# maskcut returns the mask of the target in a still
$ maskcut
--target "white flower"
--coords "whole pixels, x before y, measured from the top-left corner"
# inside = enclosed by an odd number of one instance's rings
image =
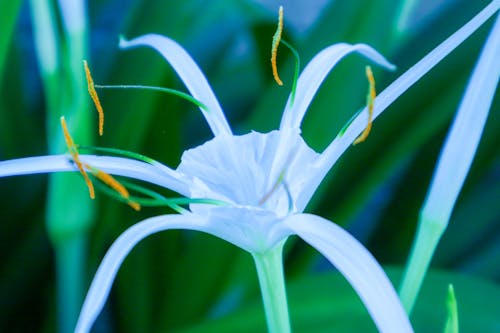
[[[124,232],[109,249],[95,276],[82,309],[76,332],[87,332],[102,308],[121,263],[137,242],[154,233],[170,229],[186,229],[202,231],[226,240],[256,255],[266,253],[281,246],[288,236],[297,235],[324,255],[348,280],[363,301],[379,330],[383,332],[413,332],[410,323],[391,284],[380,265],[362,245],[348,233],[333,223],[318,216],[302,213],[307,204],[324,177],[338,159],[362,131],[367,122],[367,109],[360,113],[346,129],[320,155],[309,148],[300,135],[301,122],[314,95],[325,77],[340,59],[352,52],[357,52],[383,67],[393,67],[383,57],[367,45],[336,44],[323,50],[312,59],[299,77],[294,102],[289,99],[279,129],[268,133],[253,132],[240,136],[233,135],[220,106],[202,72],[184,49],[171,39],[157,35],[146,35],[130,41],[122,41],[121,46],[126,48],[148,46],[161,53],[176,71],[194,97],[207,107],[201,109],[215,137],[204,144],[184,153],[180,165],[174,170],[163,165],[124,158],[86,155],[80,157],[84,163],[112,174],[143,180],[171,189],[188,198],[208,198],[223,201],[227,205],[191,204],[190,211],[177,215],[165,215],[153,217],[136,224]],[[424,58],[381,93],[375,102],[374,117],[378,116],[384,109],[465,39],[499,8],[500,1],[495,1],[465,26]],[[0,162],[0,176],[47,172],[74,171],[74,166],[65,155],[29,158]]]

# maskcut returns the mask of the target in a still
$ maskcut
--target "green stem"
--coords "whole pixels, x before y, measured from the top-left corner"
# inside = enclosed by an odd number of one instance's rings
[[[30,0],[34,36],[40,72],[43,79],[47,113],[47,135],[48,149],[50,153],[61,153],[66,149],[58,118],[63,114],[68,117],[68,123],[75,138],[79,141],[92,144],[92,136],[90,126],[91,117],[87,109],[86,86],[81,64],[86,52],[86,34],[84,4],[84,0],[61,0],[57,8],[55,1],[47,0]],[[84,274],[87,233],[94,219],[94,209],[86,189],[82,184],[82,180],[73,174],[52,174],[49,179],[47,198],[46,221],[48,233],[55,250],[56,257],[58,333],[68,333],[73,331],[80,308],[85,284],[82,280],[87,274]],[[59,19],[62,19],[62,31],[58,25]]]
[[[261,253],[254,253],[253,256],[256,266],[261,290],[269,333],[287,333],[291,332],[287,303],[283,269],[282,254],[285,241],[283,241],[267,252]]]
[[[443,224],[425,218],[421,215],[419,222],[417,233],[405,271],[399,294],[403,305],[409,315],[412,310],[426,273],[438,243],[444,231]]]
[[[87,241],[85,236],[76,235],[75,237],[67,238],[63,241],[55,245],[56,253],[57,302],[58,320],[57,325],[59,332],[72,332],[74,328],[79,313],[83,298],[83,292],[85,289],[85,270],[82,264],[86,262]]]

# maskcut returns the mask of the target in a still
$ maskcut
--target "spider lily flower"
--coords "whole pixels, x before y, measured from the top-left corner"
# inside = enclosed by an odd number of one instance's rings
[[[365,44],[336,44],[321,51],[307,65],[298,79],[294,96],[290,97],[284,111],[279,129],[266,133],[253,132],[243,135],[233,135],[222,110],[206,79],[197,65],[185,50],[174,41],[166,37],[150,34],[128,41],[121,41],[120,46],[124,48],[147,46],[157,51],[171,64],[194,98],[202,103],[201,111],[214,135],[213,139],[183,153],[180,165],[175,170],[158,163],[121,157],[80,155],[82,163],[115,175],[146,181],[172,190],[188,198],[210,198],[225,205],[193,203],[182,214],[156,216],[135,224],[123,233],[108,250],[94,278],[83,306],[75,332],[88,332],[103,306],[122,261],[137,243],[153,233],[171,229],[184,229],[200,231],[217,236],[251,253],[258,262],[262,257],[264,262],[272,261],[271,256],[281,260],[282,246],[289,236],[296,235],[322,253],[347,279],[358,294],[381,332],[413,332],[411,325],[394,289],[383,270],[366,248],[347,232],[335,224],[321,217],[302,213],[310,199],[326,174],[342,154],[362,133],[370,116],[368,107],[358,114],[321,154],[312,150],[301,137],[300,128],[303,117],[318,88],[331,69],[346,55],[355,52],[386,68],[394,68],[380,54]],[[382,92],[373,105],[373,118],[377,117],[392,102],[440,61],[498,10],[500,1],[494,1],[472,20],[406,72]],[[75,171],[75,167],[65,154],[5,161],[0,163],[0,177],[35,173]],[[282,332],[290,331],[285,322],[274,327],[286,327]]]

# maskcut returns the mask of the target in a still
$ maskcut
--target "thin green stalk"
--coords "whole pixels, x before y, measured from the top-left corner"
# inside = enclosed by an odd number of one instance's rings
[[[96,84],[93,86],[97,89],[137,89],[157,91],[169,94],[174,95],[188,101],[202,109],[207,112],[210,112],[209,108],[203,103],[192,96],[184,92],[173,89],[163,87],[140,85],[106,85]]]
[[[407,313],[411,313],[416,299],[422,283],[438,243],[444,231],[442,223],[433,223],[433,221],[427,220],[421,215],[418,226],[418,230],[411,252],[403,278],[403,280],[399,294],[403,305]]]
[[[48,149],[51,154],[62,153],[66,150],[59,122],[60,115],[66,115],[73,134],[78,141],[92,144],[92,139],[89,113],[86,109],[85,91],[86,87],[82,69],[80,64],[86,52],[86,37],[84,4],[83,0],[67,0],[59,2],[63,25],[63,35],[57,27],[58,13],[53,1],[45,0],[31,0],[30,4],[33,24],[33,30],[38,61],[46,98],[47,116],[46,120]],[[94,218],[94,210],[86,189],[79,176],[72,174],[52,174],[49,178],[47,198],[46,220],[47,230],[55,250],[56,260],[57,310],[58,317],[57,321],[58,333],[69,333],[73,331],[82,301],[86,283],[81,279],[85,276],[87,232]]]
[[[75,325],[75,314],[79,313],[83,295],[82,291],[86,283],[86,274],[82,260],[86,257],[87,243],[85,237],[74,237],[61,242],[55,246],[56,261],[57,295],[57,326],[59,332],[73,332]]]
[[[283,247],[285,242],[283,241],[267,252],[261,253],[254,253],[253,256],[256,266],[261,290],[269,333],[287,333],[291,332],[288,310],[283,269],[283,264],[282,257]]]

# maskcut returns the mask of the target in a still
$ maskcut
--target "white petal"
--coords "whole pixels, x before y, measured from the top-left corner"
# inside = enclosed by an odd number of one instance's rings
[[[158,52],[168,61],[184,83],[194,98],[195,98],[207,106],[209,111],[201,110],[215,136],[224,133],[231,134],[231,130],[229,126],[222,110],[211,88],[204,75],[198,66],[188,53],[176,42],[164,36],[153,34],[147,34],[128,41],[122,39],[120,42],[120,48],[130,48],[142,46],[148,46],[154,49]]]
[[[134,225],[121,234],[119,238],[115,241],[106,254],[99,267],[88,292],[85,300],[75,329],[75,333],[89,332],[95,320],[102,309],[110,290],[115,277],[123,261],[128,254],[138,242],[150,235],[162,231],[172,229],[183,229],[196,230],[211,233],[211,228],[206,223],[203,217],[190,214],[188,215],[167,215],[154,217],[143,221]]]
[[[386,333],[391,332],[398,333],[413,332],[408,318],[391,283],[383,270],[367,249],[347,232],[335,224],[318,216],[306,214],[293,215],[284,222],[289,228],[305,241],[322,253],[346,278],[362,300],[380,332]]]
[[[422,214],[426,219],[447,224],[456,200],[464,182],[478,146],[500,76],[500,16],[499,16],[482,52],[471,78],[444,146],[440,157]]]
[[[471,20],[413,66],[385,89],[376,99],[374,105],[374,119],[379,115],[393,102],[417,81],[429,71],[473,33],[500,8],[500,0],[493,1]],[[311,175],[310,183],[306,191],[304,191],[304,201],[308,201],[327,173],[339,158],[366,127],[368,112],[366,107],[353,121],[342,136],[338,136],[325,150],[317,162],[317,173]]]
[[[264,133],[253,132],[240,136],[218,136],[202,145],[184,152],[179,166],[177,170],[181,173],[192,176],[205,184],[204,189],[200,186],[193,188],[192,197],[206,197],[215,198],[241,205],[257,206],[275,211],[280,216],[288,215],[290,206],[295,206],[293,199],[300,194],[302,183],[307,180],[307,168],[310,162],[315,160],[318,156],[303,140],[298,131],[290,129]],[[286,182],[291,199],[283,186],[279,186],[267,200],[261,201],[276,185],[280,176]]]
[[[306,111],[313,98],[324,79],[337,63],[345,56],[353,52],[357,52],[379,65],[392,69],[395,67],[386,60],[386,59],[375,50],[369,46],[364,44],[358,44],[352,45],[343,43],[339,43],[331,46],[318,53],[308,64],[298,78],[296,92],[293,105],[290,97],[281,120],[280,129],[289,128],[299,128]]]
[[[191,183],[189,178],[182,174],[163,165],[153,165],[143,162],[126,158],[116,157],[85,155],[79,155],[82,161],[92,166],[114,175],[123,176],[132,178],[152,183],[172,190],[184,196],[188,196],[190,192],[189,187]],[[4,161],[0,161],[0,177],[44,173],[72,171],[78,171],[70,161],[67,155],[50,155],[48,156],[31,157]]]

